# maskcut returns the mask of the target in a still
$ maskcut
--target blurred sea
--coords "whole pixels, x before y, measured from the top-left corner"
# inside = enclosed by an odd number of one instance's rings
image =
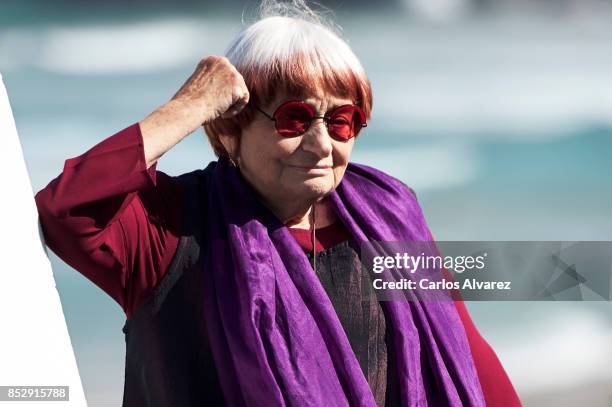
[[[414,188],[435,237],[439,240],[612,240],[612,26],[608,16],[595,13],[566,15],[495,13],[433,23],[407,17],[404,13],[378,13],[371,11],[352,14],[340,13],[336,19],[371,77],[374,91],[374,111],[371,123],[356,144],[352,161],[367,163],[398,177]],[[240,11],[234,15],[148,16],[131,15],[113,19],[72,19],[3,24],[0,28],[0,67],[10,98],[35,192],[61,172],[64,160],[78,155],[102,139],[137,121],[172,96],[204,55],[222,54],[231,37],[241,28]],[[526,406],[610,406],[612,383],[612,307],[609,302],[501,303],[468,303],[478,327],[499,355]],[[99,289],[51,254],[56,278],[82,378],[90,406],[120,405],[123,388],[124,339],[121,330],[124,317],[119,307]],[[162,158],[157,169],[176,175],[205,165],[214,158],[201,131],[191,136]]]

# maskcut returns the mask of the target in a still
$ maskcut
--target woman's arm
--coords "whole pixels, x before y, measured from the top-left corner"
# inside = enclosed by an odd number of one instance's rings
[[[231,63],[225,57],[211,56],[200,62],[194,72],[169,102],[157,109],[140,123],[142,131],[147,169],[176,144],[199,127],[219,117],[228,118],[240,112],[249,101],[249,93],[241,75]]]
[[[63,172],[36,195],[36,201],[45,238],[47,244],[58,256],[101,288],[119,303],[128,315],[163,275],[177,246],[179,233],[181,198],[181,191],[171,177],[155,170],[155,165],[146,170],[142,137],[137,123],[106,139],[82,155],[66,161]]]
[[[106,139],[82,155],[66,161],[63,172],[35,196],[47,245],[61,258],[100,287],[118,302],[129,317],[163,276],[176,249],[180,233],[181,191],[171,177],[156,171],[155,164],[162,155],[201,125],[221,116],[229,117],[239,112],[248,102],[249,95],[242,77],[226,58],[211,56],[201,61],[194,72],[172,99],[141,121]]]
[[[482,336],[474,324],[464,303],[461,299],[454,301],[460,318],[463,323],[485,399],[487,407],[521,407],[521,402],[509,378],[500,361],[494,351],[488,343]]]

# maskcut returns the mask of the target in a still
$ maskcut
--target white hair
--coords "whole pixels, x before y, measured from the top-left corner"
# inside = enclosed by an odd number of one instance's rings
[[[265,68],[274,69],[276,64],[285,64],[297,55],[309,55],[316,54],[315,64],[325,65],[334,70],[350,70],[359,75],[366,75],[362,65],[345,40],[340,37],[341,28],[333,24],[330,18],[326,18],[323,14],[329,14],[328,10],[323,10],[318,13],[308,7],[303,0],[295,0],[288,2],[280,2],[272,0],[264,0],[261,4],[259,10],[259,20],[239,33],[229,46],[226,52],[227,57],[238,69],[251,70]]]
[[[226,56],[242,75],[249,90],[249,104],[237,115],[231,118],[219,118],[205,126],[206,133],[216,154],[222,156],[227,154],[220,140],[220,135],[230,135],[238,140],[242,130],[254,117],[256,107],[270,103],[279,91],[284,91],[291,96],[315,95],[322,93],[350,99],[364,110],[369,119],[372,106],[372,95],[370,82],[361,64],[347,43],[340,36],[340,28],[324,17],[324,11],[317,13],[307,6],[303,0],[294,0],[287,2],[280,2],[276,0],[263,0],[259,10],[258,20],[241,31],[231,43],[226,52]]]

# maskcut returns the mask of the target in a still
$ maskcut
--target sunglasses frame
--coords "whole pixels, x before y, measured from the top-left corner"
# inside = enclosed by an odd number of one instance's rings
[[[352,138],[356,137],[362,127],[367,127],[365,114],[359,106],[355,104],[347,104],[336,107],[331,111],[332,115],[316,116],[315,111],[308,103],[302,100],[290,100],[284,102],[277,107],[272,115],[268,114],[258,106],[254,107],[270,120],[275,122],[275,128],[279,133],[279,129],[276,126],[277,120],[275,116],[281,108],[289,104],[298,104],[306,108],[312,116],[308,125],[303,132],[292,136],[281,136],[284,137],[296,137],[305,134],[310,128],[314,120],[319,119],[323,120],[329,132],[329,125],[331,118],[332,120],[333,113],[339,109],[344,108],[348,106],[356,108],[358,113],[361,117],[362,123],[359,129],[355,131],[354,135],[347,139],[336,137],[329,133],[332,137],[337,140],[346,142]]]

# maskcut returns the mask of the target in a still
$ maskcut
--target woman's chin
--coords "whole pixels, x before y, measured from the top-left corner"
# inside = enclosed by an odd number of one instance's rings
[[[333,190],[334,186],[333,177],[317,177],[303,181],[302,185],[298,188],[299,190],[298,195],[303,197],[309,200],[315,200],[323,197],[328,194]]]

